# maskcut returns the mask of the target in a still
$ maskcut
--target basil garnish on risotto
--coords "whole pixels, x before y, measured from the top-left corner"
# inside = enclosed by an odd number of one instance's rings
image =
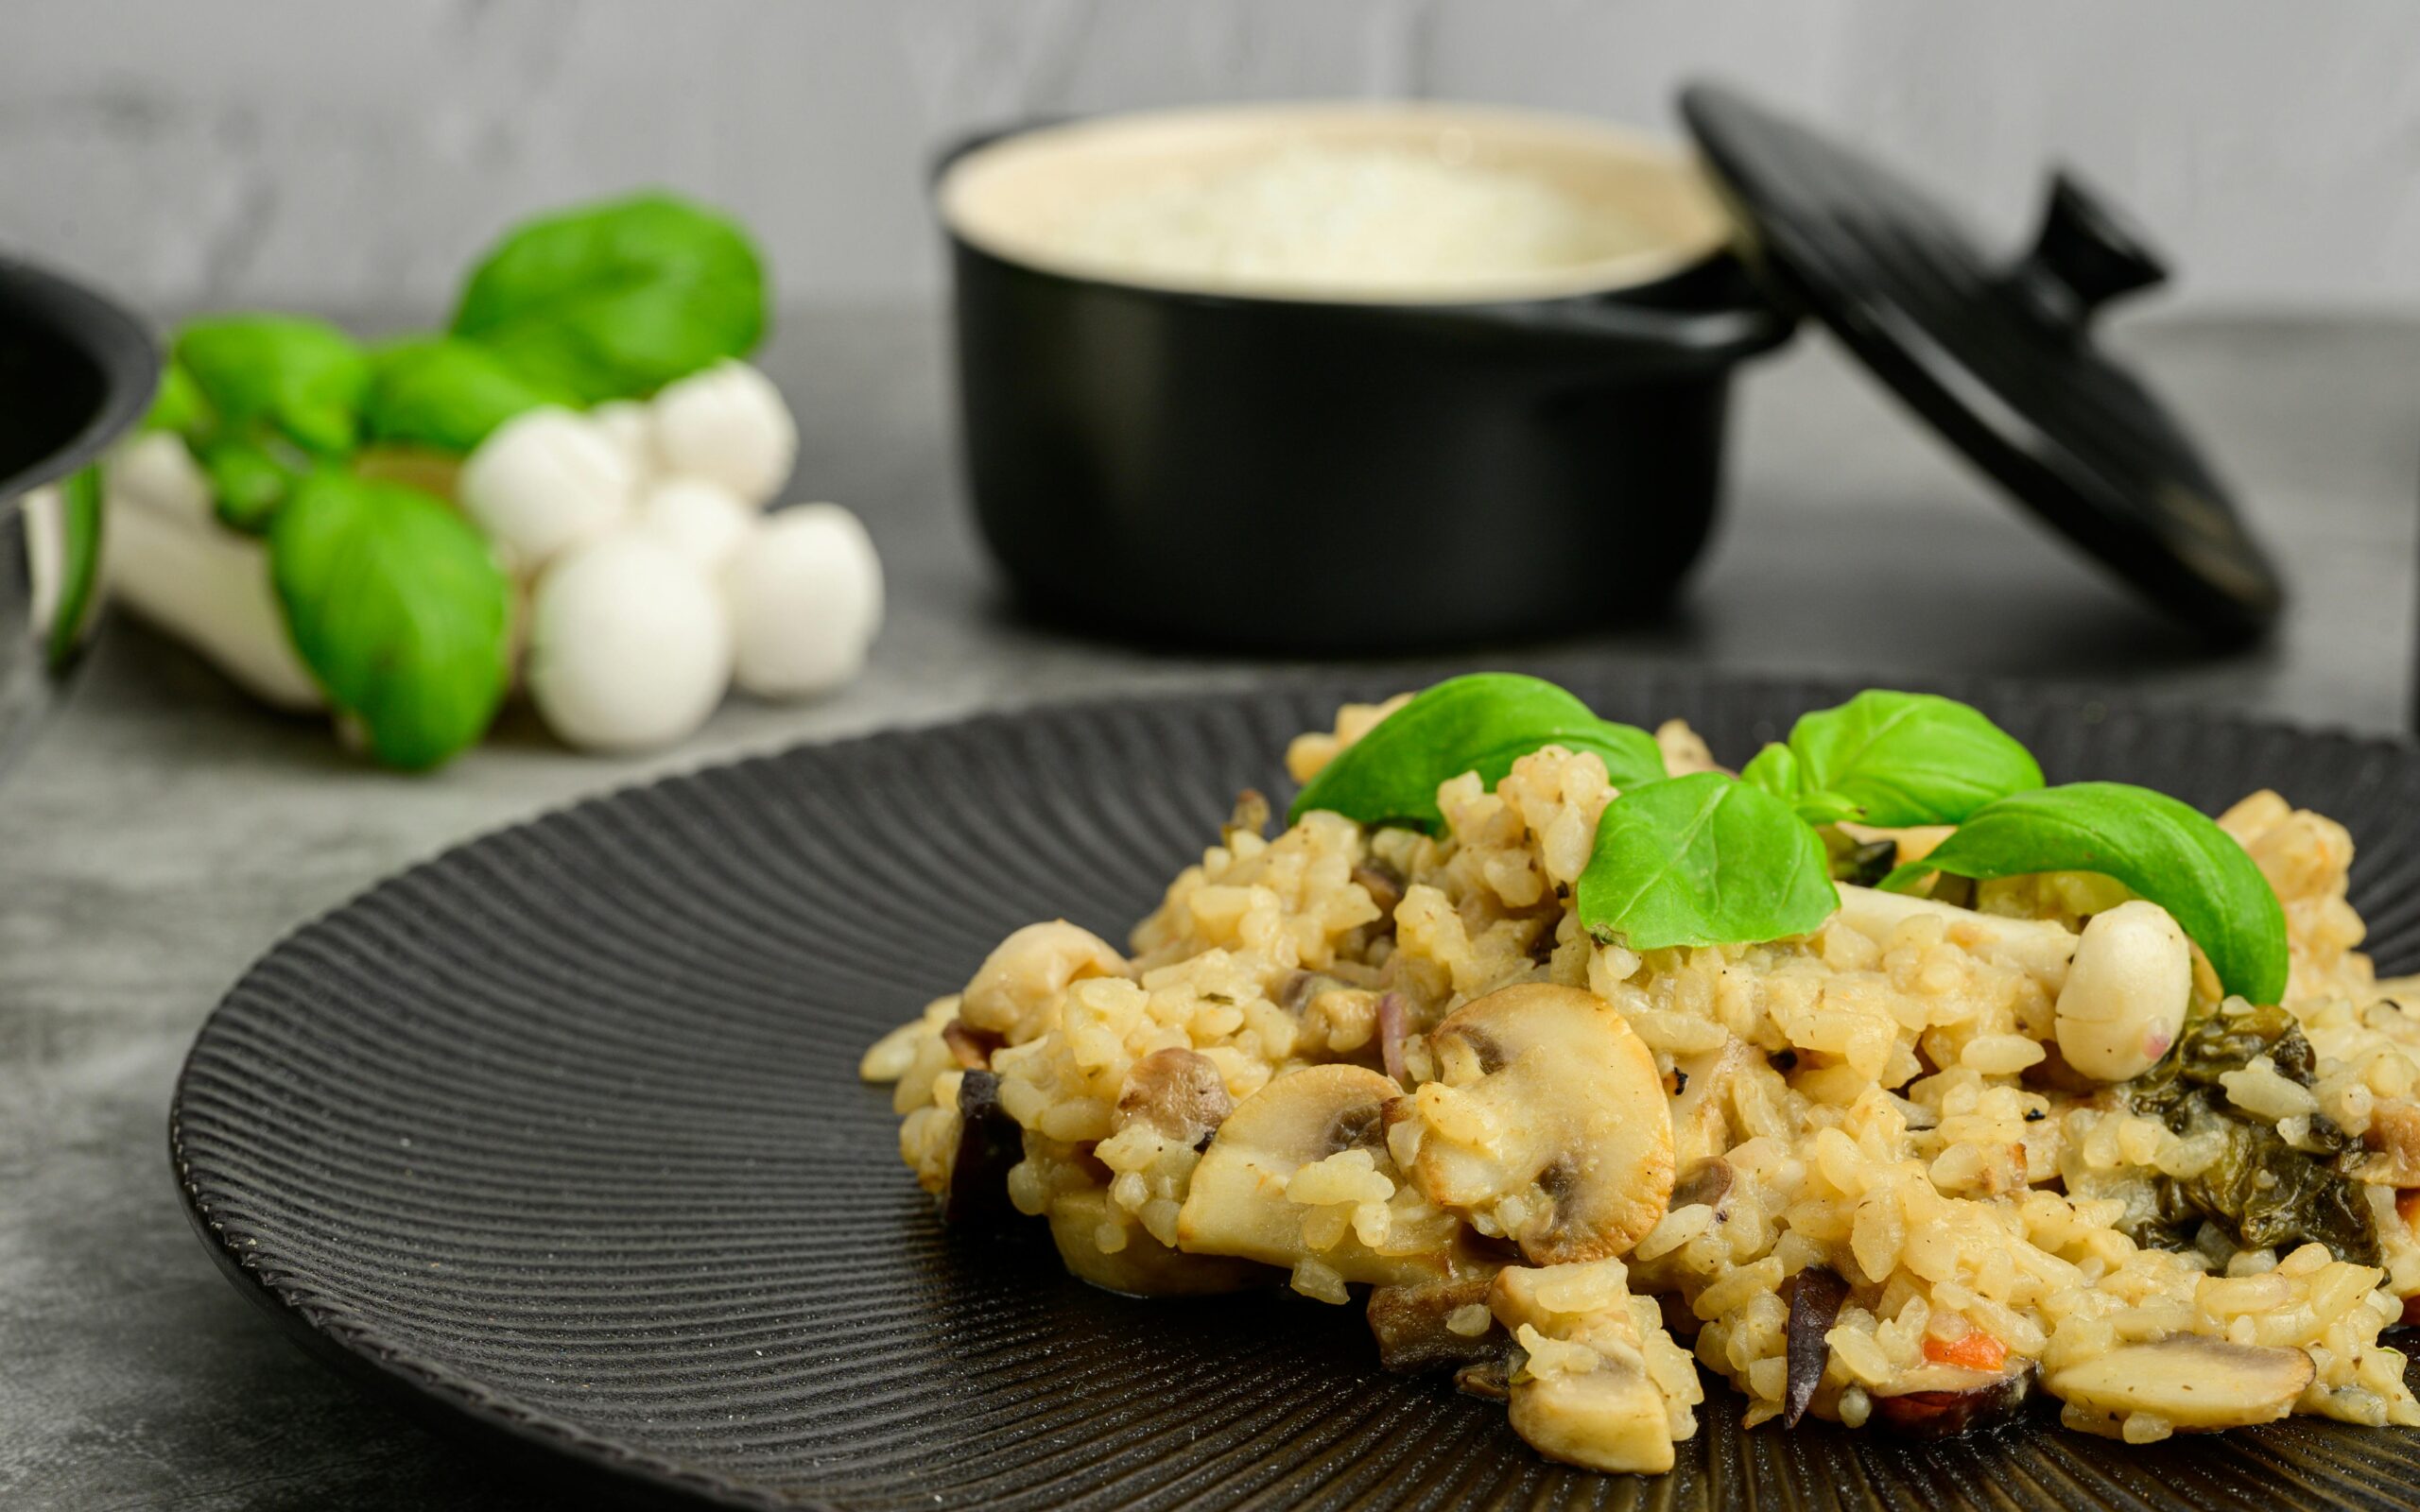
[[[1634,951],[1767,940],[1811,932],[1839,907],[1823,841],[1781,799],[1719,772],[1700,772],[1628,790],[1608,805],[1599,822],[1591,860],[1576,885],[1576,903],[1581,923],[1602,943],[1618,934]]]
[[[1979,807],[2010,794],[2041,788],[2045,782],[2038,763],[2025,747],[1973,707],[1940,696],[1870,689],[1836,708],[1809,713],[1796,721],[1786,745],[1770,745],[1743,769],[1742,778],[1792,803],[1810,823],[1850,818],[1882,828],[1960,823]]]
[[[1548,745],[1599,755],[1614,786],[1626,789],[1666,777],[1662,755],[1652,736],[1637,728],[1599,719],[1580,698],[1544,679],[1491,672],[1446,679],[1415,696],[1326,765],[1302,791],[1288,813],[1289,825],[1312,811],[1331,810],[1366,825],[1409,828],[1436,836],[1444,827],[1436,794],[1441,782],[1473,770],[1490,789],[1509,772],[1515,761]]]
[[[1885,890],[1907,891],[1927,873],[1944,872],[1979,881],[2049,871],[2086,871],[2110,876],[2167,910],[2205,954],[2226,990],[2261,1005],[2279,1003],[2287,987],[2289,961],[2287,924],[2277,896],[2243,846],[2197,810],[2163,793],[2128,784],[2094,781],[2015,794],[1981,807],[1922,860],[1897,868],[1882,884]]]

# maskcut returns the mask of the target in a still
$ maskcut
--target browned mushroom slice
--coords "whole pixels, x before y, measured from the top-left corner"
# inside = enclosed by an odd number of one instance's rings
[[[1414,1372],[1503,1358],[1511,1341],[1488,1309],[1491,1275],[1478,1274],[1439,1281],[1375,1288],[1370,1297],[1366,1315],[1378,1347],[1382,1366],[1391,1371]]]
[[[1789,1282],[1789,1305],[1786,1333],[1786,1393],[1782,1419],[1785,1427],[1795,1427],[1805,1415],[1826,1371],[1830,1353],[1827,1336],[1850,1293],[1845,1281],[1828,1269],[1814,1267],[1798,1272]]]
[[[1313,1245],[1305,1228],[1315,1210],[1288,1194],[1298,1174],[1345,1151],[1368,1151],[1367,1170],[1396,1189],[1404,1185],[1385,1148],[1384,1106],[1401,1093],[1393,1082],[1367,1068],[1331,1063],[1277,1075],[1229,1112],[1196,1168],[1177,1221],[1177,1247],[1188,1253],[1230,1255],[1290,1267],[1315,1260],[1349,1281],[1404,1284],[1444,1278],[1460,1261],[1451,1219],[1431,1210],[1429,1221],[1374,1247],[1349,1228],[1326,1245]]]
[[[2029,1395],[2031,1374],[2030,1368],[2005,1373],[1969,1371],[1942,1366],[1937,1374],[1944,1378],[1971,1378],[1903,1393],[1873,1398],[1873,1416],[1878,1422],[1903,1435],[1927,1440],[1945,1438],[1972,1430],[1992,1427],[2015,1418]]]
[[[1171,1141],[1189,1145],[1203,1145],[1232,1110],[1235,1104],[1216,1065],[1197,1051],[1172,1047],[1156,1051],[1137,1061],[1127,1074],[1116,1108],[1120,1126],[1139,1119]]]
[[[950,1052],[955,1064],[963,1069],[988,1069],[991,1055],[1005,1043],[1004,1038],[996,1033],[973,1028],[960,1020],[953,1019],[942,1026],[940,1037]]]
[[[2315,1375],[2310,1357],[2299,1349],[2241,1345],[2202,1335],[2177,1335],[2154,1342],[2124,1346],[2051,1374],[2044,1383],[2069,1406],[2063,1418],[2070,1427],[2110,1434],[2121,1432],[2126,1418],[2142,1412],[2182,1431],[2224,1429],[2271,1421],[2287,1416]]]
[[[1431,1202],[1468,1214],[1513,1239],[1532,1263],[1553,1264],[1622,1255],[1664,1215],[1674,1175],[1672,1129],[1667,1097],[1651,1054],[1615,1009],[1585,990],[1544,984],[1523,984],[1490,993],[1449,1015],[1428,1038],[1440,1075],[1391,1116],[1417,1120],[1419,1140],[1411,1174]]]
[[[1137,1297],[1192,1296],[1223,1293],[1273,1284],[1281,1276],[1266,1267],[1224,1257],[1188,1255],[1166,1247],[1138,1225],[1122,1220],[1101,1190],[1081,1189],[1060,1194],[1051,1203],[1048,1218],[1052,1237],[1067,1271],[1091,1284],[1106,1290]],[[1119,1247],[1107,1250],[1101,1242],[1105,1230],[1115,1230]]]
[[[942,1201],[942,1221],[954,1225],[995,1221],[1007,1218],[1012,1211],[1007,1194],[1007,1174],[1024,1157],[1022,1129],[997,1103],[998,1076],[988,1070],[969,1070],[963,1073],[959,1092],[959,1138]]]

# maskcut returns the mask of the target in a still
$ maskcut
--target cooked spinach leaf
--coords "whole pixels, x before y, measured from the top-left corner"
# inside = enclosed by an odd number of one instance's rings
[[[2129,1236],[2144,1245],[2189,1250],[2204,1222],[2213,1222],[2239,1246],[2286,1250],[2315,1240],[2339,1259],[2365,1265],[2379,1263],[2379,1246],[2366,1192],[2355,1176],[2366,1154],[2331,1121],[2316,1115],[2301,1148],[2287,1142],[2274,1125],[2232,1105],[2219,1077],[2266,1054],[2287,1078],[2308,1088],[2313,1078],[2313,1052],[2290,1013],[2281,1007],[2228,1002],[2188,1022],[2172,1054],[2128,1088],[2133,1110],[2160,1120],[2178,1136],[2218,1135],[2224,1150],[2211,1166],[2192,1177],[2153,1177],[2154,1211],[2130,1226]]]

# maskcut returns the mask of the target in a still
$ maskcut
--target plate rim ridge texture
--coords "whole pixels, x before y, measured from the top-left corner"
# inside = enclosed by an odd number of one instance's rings
[[[794,747],[657,780],[560,808],[445,850],[289,933],[252,965],[206,1019],[180,1073],[166,1132],[182,1207],[222,1270],[310,1350],[519,1463],[607,1490],[720,1506],[838,1507],[1236,1504],[2181,1508],[2399,1507],[2420,1491],[2420,1434],[2296,1419],[2246,1433],[2130,1449],[2059,1430],[2048,1418],[1931,1447],[1825,1426],[1740,1431],[1737,1393],[1711,1377],[1700,1433],[1668,1478],[1601,1477],[1545,1461],[1443,1381],[1384,1376],[1357,1314],[1288,1297],[1148,1303],[1092,1291],[1060,1273],[1046,1238],[981,1239],[942,1231],[897,1154],[887,1092],[855,1083],[863,1046],[963,979],[1009,927],[1063,913],[1116,940],[1208,843],[1238,787],[1284,796],[1284,740],[1327,722],[1335,704],[1433,680],[1400,669],[1292,674],[1243,689],[1047,705]],[[2036,685],[1927,678],[1912,684],[1976,701],[2033,746],[2052,777],[2152,781],[2208,809],[2267,783],[2354,827],[2355,885],[2385,972],[2420,969],[2420,750],[2406,743]],[[1863,681],[1638,671],[1596,662],[1536,664],[1616,719],[1690,718],[1730,763]]]

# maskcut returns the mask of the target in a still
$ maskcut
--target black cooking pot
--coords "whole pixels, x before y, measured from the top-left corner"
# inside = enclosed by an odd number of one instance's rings
[[[97,620],[102,518],[97,480],[85,469],[110,442],[141,419],[159,372],[157,352],[141,323],[107,300],[55,274],[0,256],[0,758],[12,753],[25,734],[55,701]]]
[[[1433,107],[1250,108],[1151,114],[1021,130],[968,146],[945,162],[937,195],[953,250],[963,446],[982,536],[1025,602],[1043,613],[1127,633],[1270,651],[1391,651],[1551,631],[1651,611],[1671,594],[1706,542],[1718,502],[1731,373],[1739,362],[1786,339],[1790,320],[1758,297],[1727,251],[1728,222],[1685,154],[1606,128],[1508,112]],[[1540,273],[1340,287],[1333,281],[1158,277],[1054,243],[1051,217],[1121,175],[1162,174],[1304,142],[1413,148],[1444,160],[1510,163],[1590,197],[1617,196],[1637,216],[1635,245]]]

